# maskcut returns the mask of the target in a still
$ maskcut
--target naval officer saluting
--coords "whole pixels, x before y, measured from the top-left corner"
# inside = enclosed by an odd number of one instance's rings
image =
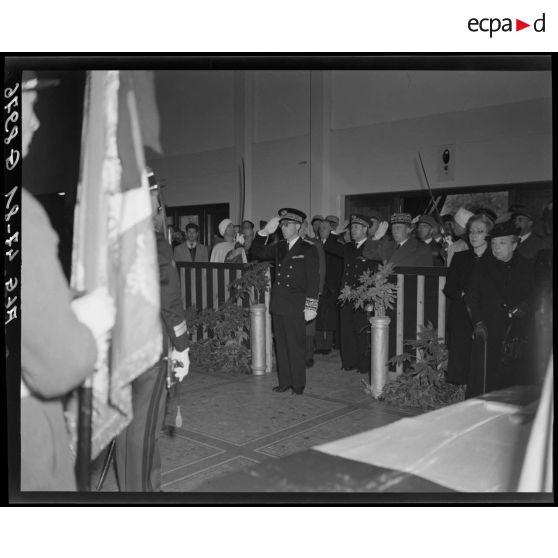
[[[279,216],[271,219],[263,229],[256,234],[251,248],[253,256],[258,259],[275,261],[275,279],[271,292],[270,311],[272,315],[275,339],[279,385],[272,389],[277,392],[283,392],[291,389],[294,394],[302,394],[306,384],[305,351],[305,322],[315,319],[317,312],[319,285],[319,262],[316,247],[299,236],[299,232],[306,215],[301,211],[290,208],[284,208],[279,211]],[[280,224],[284,239],[273,245],[266,245],[267,236],[274,233]]]

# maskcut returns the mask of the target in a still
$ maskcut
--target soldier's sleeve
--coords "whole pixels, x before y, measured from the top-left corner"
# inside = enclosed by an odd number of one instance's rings
[[[305,262],[306,282],[306,291],[305,310],[309,310],[309,309],[317,311],[320,280],[319,269],[319,260],[317,248],[311,244],[306,252]]]
[[[254,236],[254,239],[251,246],[251,250],[252,256],[257,259],[264,260],[274,260],[276,256],[277,244],[266,245],[266,241],[268,237],[260,235],[257,232]]]
[[[157,235],[157,244],[160,279],[161,305],[161,314],[165,329],[173,345],[177,350],[182,351],[186,349],[189,345],[188,332],[184,310],[182,302],[179,278],[175,263],[172,256],[172,248],[162,235]]]
[[[328,238],[323,246],[325,252],[336,256],[342,258],[344,257],[344,245],[334,236],[330,234]]]

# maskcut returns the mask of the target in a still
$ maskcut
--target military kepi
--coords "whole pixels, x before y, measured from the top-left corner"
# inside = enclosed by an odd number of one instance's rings
[[[368,227],[370,226],[370,223],[368,217],[364,215],[360,214],[351,214],[350,219],[350,224],[359,224],[363,226]]]
[[[412,223],[412,216],[408,213],[395,213],[391,215],[390,222],[392,224],[404,224],[411,225]]]
[[[280,221],[289,220],[302,224],[306,218],[306,214],[299,210],[292,208],[283,208],[279,210],[278,214],[280,218]]]

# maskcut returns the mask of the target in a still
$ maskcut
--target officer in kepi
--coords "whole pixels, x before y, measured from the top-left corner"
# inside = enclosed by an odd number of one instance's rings
[[[290,389],[295,394],[302,394],[306,385],[305,350],[305,323],[315,319],[317,314],[319,286],[319,262],[316,247],[311,243],[301,238],[299,232],[306,215],[301,211],[291,208],[282,208],[277,217],[272,218],[263,229],[256,234],[252,246],[252,255],[258,259],[275,261],[275,279],[271,292],[270,311],[272,315],[276,350],[278,378],[279,384],[272,391],[285,392]],[[284,239],[272,245],[267,244],[267,237],[275,232],[280,225]]]

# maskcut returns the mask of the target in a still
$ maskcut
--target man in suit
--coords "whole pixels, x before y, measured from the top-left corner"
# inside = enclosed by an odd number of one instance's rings
[[[444,261],[442,255],[442,244],[434,240],[434,234],[437,232],[438,224],[432,216],[428,215],[420,215],[417,224],[417,236],[420,241],[429,246],[432,252],[432,265],[437,266],[444,266]]]
[[[305,220],[302,224],[299,234],[301,238],[311,243],[315,246],[318,253],[319,265],[319,275],[320,279],[319,286],[319,297],[323,290],[326,272],[326,265],[324,248],[322,243],[319,238],[312,238],[307,235],[308,227],[308,222]],[[306,359],[305,363],[307,368],[314,366],[314,350],[316,330],[316,318],[306,324]]]
[[[512,221],[515,226],[520,232],[518,239],[517,253],[527,259],[533,261],[537,259],[539,251],[546,249],[546,245],[543,239],[534,233],[532,230],[534,219],[532,213],[521,206],[517,206],[516,210],[512,215]]]
[[[174,248],[174,260],[177,262],[208,262],[209,260],[207,247],[198,242],[199,234],[199,226],[196,224],[191,222],[186,225],[185,231],[186,235],[186,241]]]
[[[340,332],[342,369],[346,371],[355,370],[359,373],[366,374],[370,372],[370,362],[368,345],[367,320],[366,312],[361,309],[356,309],[349,303],[344,303],[340,309]],[[368,239],[368,229],[371,223],[365,215],[353,214],[350,219],[351,242],[343,245],[338,242],[331,242],[324,245],[325,252],[343,258],[343,273],[341,287],[348,286],[356,288],[359,284],[358,278],[367,270],[375,268],[375,264],[364,256],[365,247]]]
[[[319,226],[320,243],[325,253],[325,276],[324,285],[320,295],[316,325],[316,332],[315,341],[317,354],[329,354],[332,349],[334,332],[338,332],[339,322],[339,307],[337,303],[341,278],[343,271],[343,256],[334,254],[336,248],[331,245],[343,245],[338,235],[332,234],[332,224],[325,220]]]
[[[432,266],[432,250],[428,246],[411,236],[412,230],[412,219],[410,214],[406,213],[394,213],[391,217],[390,221],[393,240],[385,239],[383,236],[387,230],[387,223],[382,223],[376,235],[364,246],[363,255],[368,259],[381,262],[387,261],[397,267],[405,267],[409,266],[424,267]]]
[[[306,387],[305,349],[306,339],[305,323],[315,320],[317,313],[319,286],[319,262],[318,253],[314,245],[300,237],[300,230],[306,215],[301,211],[291,208],[284,208],[279,211],[279,216],[271,219],[263,229],[256,234],[252,246],[252,253],[258,260],[275,260],[275,278],[271,291],[270,310],[273,320],[279,384],[272,390],[276,392],[284,392],[291,389],[294,394],[301,395]],[[284,239],[272,245],[266,245],[267,236],[274,233],[280,224]]]

